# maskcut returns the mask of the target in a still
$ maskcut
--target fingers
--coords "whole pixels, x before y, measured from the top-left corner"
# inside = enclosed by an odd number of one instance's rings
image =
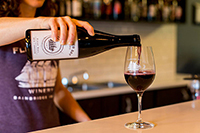
[[[52,35],[51,34],[52,38],[55,42],[58,41],[58,28],[57,23],[55,19],[56,18],[50,18],[49,23],[50,29],[51,27]]]
[[[77,31],[76,33],[76,25],[72,20],[70,17],[66,16],[67,17],[63,17],[63,19],[67,25],[68,27],[68,33],[67,44],[72,45],[74,43]]]
[[[93,28],[88,22],[76,20],[77,19],[71,19],[71,18],[67,16],[65,17],[58,17],[50,18],[49,21],[49,27],[51,28],[52,34],[52,38],[54,41],[58,41],[58,37],[59,35],[59,40],[62,45],[69,44],[69,45],[73,45],[75,40],[76,34],[76,26],[82,27],[86,29],[87,30],[89,35],[94,36],[94,30]],[[60,29],[60,33],[58,33],[58,26]]]
[[[66,23],[63,21],[63,17],[62,19],[61,17],[57,19],[58,24],[60,28],[60,38],[59,42],[60,40],[60,44],[65,45],[66,44],[67,36],[68,35],[67,32],[67,27]]]
[[[82,27],[86,29],[89,35],[94,36],[95,35],[94,30],[94,29],[88,22],[84,21],[76,20],[77,19],[72,19],[72,20],[77,26]]]

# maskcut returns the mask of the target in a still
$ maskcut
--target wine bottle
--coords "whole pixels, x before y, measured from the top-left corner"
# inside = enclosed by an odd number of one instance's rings
[[[162,15],[163,19],[164,22],[168,22],[169,20],[170,14],[170,10],[169,3],[168,2],[164,2]]]
[[[90,8],[93,7],[92,2],[91,0],[83,0],[83,5],[82,3],[83,7],[83,18],[86,19],[91,19],[93,15],[93,9]]]
[[[94,19],[99,19],[101,16],[101,11],[102,1],[100,0],[94,0],[93,3],[93,11]]]
[[[113,12],[112,8],[113,10],[112,1],[114,0],[106,0],[108,1],[104,1],[106,5],[106,11],[105,9],[106,19],[112,19],[112,14],[113,14],[112,10]]]
[[[65,59],[74,59],[88,57],[98,54],[116,47],[127,46],[141,46],[140,41],[140,36],[136,34],[134,35],[126,35],[122,36],[114,35],[107,33],[95,30],[95,34],[94,36],[90,36],[84,28],[78,27],[77,28],[77,36],[74,45],[62,45],[58,42],[54,42],[51,37],[51,30],[45,29],[28,29],[26,32],[26,39],[25,37],[26,44],[26,48],[27,56],[30,61],[41,60],[49,60],[54,59],[58,60]]]
[[[60,0],[59,3],[59,16],[65,16],[66,15],[65,8],[66,10],[65,4],[65,0]]]
[[[113,11],[113,19],[116,20],[120,19],[120,18],[122,14],[122,4],[119,0],[115,0],[114,2]]]
[[[83,13],[82,15],[82,1],[80,0],[72,0],[72,16],[74,17],[78,17],[76,18],[82,17]]]
[[[183,16],[183,5],[181,5],[185,2],[183,1],[179,1],[177,4],[175,11],[175,21],[178,22],[183,22],[184,21]],[[198,8],[198,10],[199,10],[199,9]],[[196,15],[196,17],[197,17],[197,16]]]
[[[130,7],[131,11],[130,9],[131,16],[131,20],[135,22],[139,21],[140,15],[140,11],[139,7],[138,2],[137,0],[132,0],[130,3]]]
[[[72,4],[71,0],[67,0],[65,1],[66,7],[66,15],[68,16],[72,16]]]
[[[131,5],[132,1],[128,0],[125,0],[124,3],[124,19],[126,20],[130,20],[131,16]]]

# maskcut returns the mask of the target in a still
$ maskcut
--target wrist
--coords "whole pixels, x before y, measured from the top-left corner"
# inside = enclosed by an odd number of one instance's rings
[[[38,26],[39,29],[50,29],[50,27],[48,23],[48,17],[37,17],[36,19]]]

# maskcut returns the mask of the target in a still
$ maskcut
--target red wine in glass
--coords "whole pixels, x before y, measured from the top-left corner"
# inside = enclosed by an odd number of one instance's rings
[[[125,72],[124,77],[125,75],[125,79],[128,84],[131,88],[135,90],[135,92],[142,93],[149,87],[154,80],[155,76],[155,72],[151,71],[142,71],[134,73],[132,73],[128,71],[129,72]]]

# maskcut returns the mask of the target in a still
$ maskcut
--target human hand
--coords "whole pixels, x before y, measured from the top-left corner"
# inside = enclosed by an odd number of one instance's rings
[[[76,26],[82,27],[86,29],[89,34],[89,35],[94,36],[94,30],[93,28],[88,22],[70,18],[69,16],[64,16],[66,17],[39,17],[39,19],[42,19],[42,23],[40,24],[40,28],[47,28],[51,29],[52,33],[52,38],[54,41],[60,41],[61,44],[64,45],[66,44],[73,45],[75,40],[76,34]],[[58,27],[60,28],[60,32],[59,39],[57,38],[59,33],[58,32]]]

